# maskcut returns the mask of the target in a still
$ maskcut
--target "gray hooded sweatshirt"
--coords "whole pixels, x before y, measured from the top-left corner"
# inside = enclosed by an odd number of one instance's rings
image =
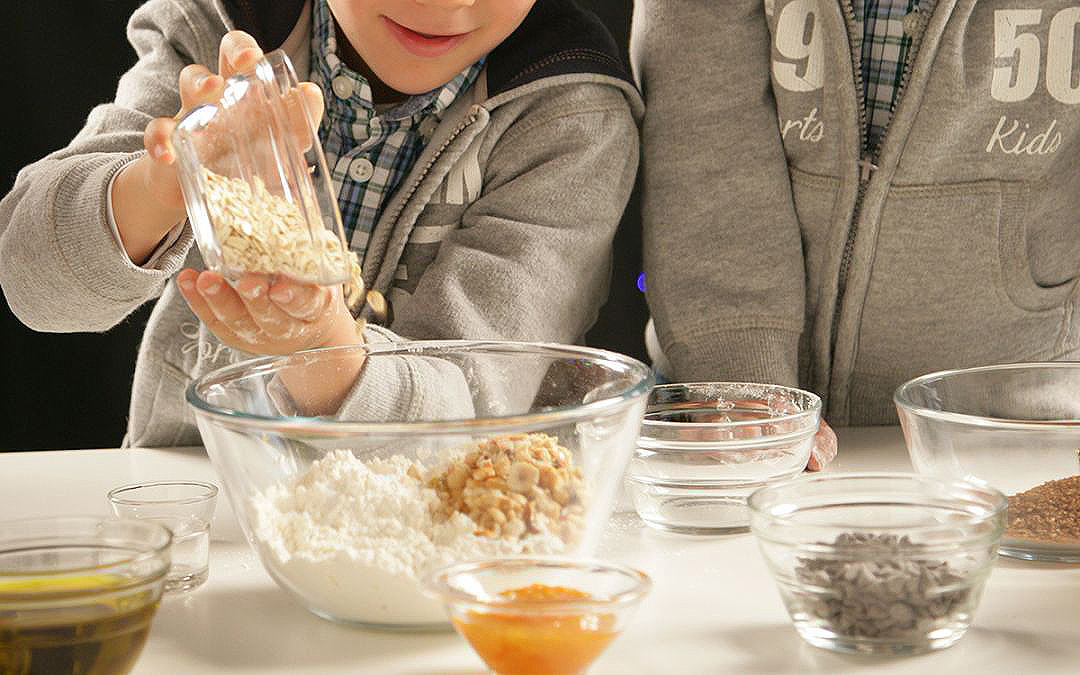
[[[1000,362],[1067,359],[1080,357],[1080,96],[1080,8],[1067,1],[926,0],[910,24],[914,51],[890,125],[876,155],[862,156],[866,123],[859,60],[861,38],[849,0],[645,0],[636,7],[632,50],[647,106],[643,145],[646,292],[660,345],[678,380],[727,379],[775,382],[812,389],[826,398],[826,417],[832,425],[896,423],[892,394],[897,384],[926,372]]]
[[[613,237],[636,176],[641,100],[611,38],[595,16],[583,12],[568,0],[539,0],[519,28],[487,58],[485,72],[445,112],[426,147],[377,221],[362,261],[364,282],[390,299],[394,318],[389,328],[369,327],[364,336],[369,342],[408,339],[503,339],[570,343],[581,340],[606,297]],[[190,383],[210,371],[251,356],[223,347],[195,318],[169,278],[183,267],[204,267],[188,226],[149,269],[133,265],[120,248],[108,222],[107,187],[114,174],[143,151],[143,132],[151,118],[175,115],[180,106],[177,84],[179,70],[193,61],[216,71],[220,37],[228,30],[240,27],[256,37],[266,52],[279,47],[289,54],[301,79],[307,79],[311,7],[302,1],[150,0],[132,15],[127,32],[139,60],[120,80],[114,101],[92,109],[84,127],[68,146],[23,169],[0,206],[0,285],[13,312],[32,329],[59,332],[107,330],[148,300],[159,298],[148,322],[137,360],[125,446],[198,445],[200,438],[184,394]],[[445,383],[416,381],[438,370],[391,368],[379,373],[367,368],[350,396],[351,414],[374,418],[414,411],[419,402],[406,393],[439,391]],[[454,415],[436,400],[431,417]]]

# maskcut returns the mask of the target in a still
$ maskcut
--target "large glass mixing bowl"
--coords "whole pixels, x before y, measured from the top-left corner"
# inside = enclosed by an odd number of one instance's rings
[[[647,366],[628,356],[589,348],[538,343],[443,341],[329,348],[251,360],[210,373],[192,384],[187,395],[206,447],[247,538],[273,578],[315,614],[338,621],[381,627],[424,628],[449,625],[442,604],[422,594],[419,580],[432,569],[457,562],[501,556],[592,555],[610,513],[620,481],[633,450],[653,378]],[[318,416],[303,412],[309,383],[350,377],[360,359],[364,362],[343,403]]]

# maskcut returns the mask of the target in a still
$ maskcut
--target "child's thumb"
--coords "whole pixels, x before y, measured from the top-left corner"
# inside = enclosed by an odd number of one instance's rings
[[[324,110],[324,101],[321,89],[315,84],[311,82],[301,82],[299,86],[302,100],[312,124],[317,127],[321,121]]]

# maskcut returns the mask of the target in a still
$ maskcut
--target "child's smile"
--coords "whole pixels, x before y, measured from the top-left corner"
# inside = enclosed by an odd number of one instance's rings
[[[447,52],[462,42],[472,31],[456,32],[457,33],[439,32],[431,33],[418,31],[401,24],[387,17],[381,17],[391,32],[405,49],[417,56],[424,57],[435,57]]]
[[[327,0],[337,24],[361,63],[350,63],[348,50],[343,55],[339,36],[339,53],[351,67],[361,73],[368,69],[390,89],[405,95],[425,93],[440,88],[471,65],[482,59],[516,29],[536,0]]]

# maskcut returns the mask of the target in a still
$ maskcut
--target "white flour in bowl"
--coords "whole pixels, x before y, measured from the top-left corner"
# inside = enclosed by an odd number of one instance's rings
[[[402,456],[362,461],[344,449],[327,454],[291,483],[274,487],[252,498],[256,539],[268,570],[279,582],[300,596],[311,610],[334,619],[384,625],[418,625],[448,622],[442,605],[421,593],[418,580],[427,570],[462,560],[518,553],[546,554],[561,551],[564,542],[552,535],[536,534],[514,541],[476,537],[477,523],[460,512],[439,523],[431,517],[438,496],[408,471],[414,462]]]

